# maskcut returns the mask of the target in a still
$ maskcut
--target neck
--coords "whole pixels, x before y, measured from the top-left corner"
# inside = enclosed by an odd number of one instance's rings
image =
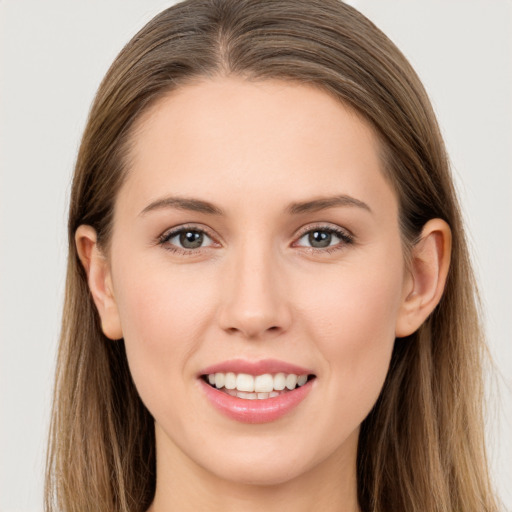
[[[322,512],[358,512],[356,471],[357,431],[349,444],[351,448],[350,453],[335,454],[299,476],[283,482],[270,485],[256,485],[223,479],[201,467],[189,458],[177,447],[161,441],[161,436],[165,436],[157,427],[157,477],[155,498],[148,512],[177,512],[193,510],[232,512],[238,511],[253,512],[264,510],[268,512],[291,510],[295,512],[309,512],[313,510],[322,510]]]

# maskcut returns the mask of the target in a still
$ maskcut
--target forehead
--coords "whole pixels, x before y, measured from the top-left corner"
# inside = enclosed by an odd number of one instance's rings
[[[195,83],[183,86],[161,98],[139,119],[132,134],[127,184],[122,194],[128,194],[130,203],[140,206],[160,195],[177,192],[186,196],[206,195],[209,200],[228,202],[242,197],[247,205],[253,196],[257,204],[259,194],[275,196],[276,201],[291,199],[299,201],[311,196],[331,194],[335,192],[378,196],[385,192],[393,202],[394,196],[383,174],[378,139],[370,125],[352,110],[319,88],[290,82],[271,80],[254,82],[239,78],[225,77]]]

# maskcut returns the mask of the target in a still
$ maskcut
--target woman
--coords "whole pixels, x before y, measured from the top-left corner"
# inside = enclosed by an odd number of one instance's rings
[[[360,13],[337,1],[191,1],[166,9],[137,34],[116,59],[99,90],[83,138],[75,172],[69,219],[70,259],[48,467],[48,510],[54,497],[62,510],[287,510],[408,511],[497,510],[487,473],[481,419],[481,357],[484,349],[475,302],[475,287],[444,147],[429,101],[414,71],[393,44]]]

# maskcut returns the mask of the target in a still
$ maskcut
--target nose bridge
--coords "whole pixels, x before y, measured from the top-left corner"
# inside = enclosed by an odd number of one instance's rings
[[[263,240],[261,236],[247,236],[232,253],[229,264],[230,269],[228,273],[229,277],[226,281],[221,316],[222,328],[232,333],[238,332],[249,338],[259,337],[265,333],[287,330],[290,319],[290,313],[282,292],[284,275],[280,268],[280,261],[270,240]]]

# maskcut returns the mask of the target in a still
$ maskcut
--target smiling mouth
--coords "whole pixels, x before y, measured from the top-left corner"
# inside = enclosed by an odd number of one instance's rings
[[[249,374],[228,372],[226,373],[219,372],[200,376],[204,381],[212,387],[231,396],[246,400],[261,400],[278,397],[304,385],[316,377],[314,374],[307,374],[299,375],[291,373],[280,373],[272,374],[268,373],[254,376]]]

